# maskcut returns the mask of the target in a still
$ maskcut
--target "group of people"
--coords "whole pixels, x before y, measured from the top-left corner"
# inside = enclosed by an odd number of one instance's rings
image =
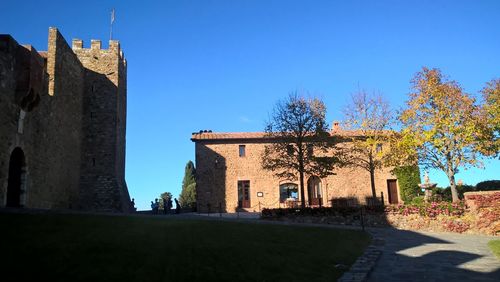
[[[170,212],[172,208],[173,203],[171,199],[172,198],[166,198],[164,199],[163,200],[163,214],[166,214]],[[151,200],[151,205],[152,213],[155,214],[159,214],[160,207],[160,203],[158,200],[158,198],[156,198],[154,202],[152,201]],[[175,212],[176,214],[180,213],[180,205],[177,199],[175,197],[174,200],[176,205]]]

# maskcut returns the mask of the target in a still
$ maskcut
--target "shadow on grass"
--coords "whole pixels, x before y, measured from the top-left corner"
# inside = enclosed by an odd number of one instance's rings
[[[292,222],[298,225],[312,223],[344,224],[353,228],[360,228],[361,223],[386,227],[382,228],[370,228],[370,232],[377,238],[383,239],[385,245],[383,254],[368,277],[371,281],[424,281],[429,279],[433,280],[478,281],[500,281],[500,262],[489,252],[487,244],[491,237],[475,235],[463,235],[455,233],[441,233],[419,232],[395,229],[390,224],[383,211],[376,207],[366,207],[360,210],[359,206],[347,205],[340,205],[350,201],[337,201],[337,206],[330,208],[282,209],[267,210],[263,212],[263,217],[272,221]],[[365,273],[371,269],[363,266],[364,263],[357,263],[346,278],[353,277],[355,273]]]
[[[334,268],[336,264],[351,265],[369,244],[369,237],[366,233],[350,230],[257,224],[228,221],[199,220],[180,217],[127,216],[69,215],[38,212],[34,214],[14,214],[0,213],[0,240],[2,244],[2,277],[8,277],[7,281],[45,280],[50,281],[305,281],[332,281],[341,276],[345,269]]]

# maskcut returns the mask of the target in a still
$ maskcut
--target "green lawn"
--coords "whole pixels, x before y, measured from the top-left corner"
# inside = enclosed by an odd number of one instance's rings
[[[492,240],[488,242],[488,245],[497,258],[499,258],[500,260],[500,240]]]
[[[72,215],[56,215],[50,214],[34,215],[0,214],[0,229],[2,281],[151,281],[334,281],[345,271],[334,268],[335,264],[352,264],[369,243],[369,236],[363,232],[322,228],[300,227],[220,221],[181,219],[174,216],[153,218],[143,217]],[[5,276],[15,280],[4,280]]]

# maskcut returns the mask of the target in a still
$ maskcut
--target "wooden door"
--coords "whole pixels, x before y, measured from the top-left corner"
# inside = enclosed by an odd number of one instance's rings
[[[398,195],[397,184],[397,180],[387,180],[388,192],[388,199],[390,204],[398,204]]]
[[[321,182],[319,178],[315,176],[313,176],[309,178],[308,183],[308,194],[309,206],[320,206],[322,205],[321,186]]]
[[[250,181],[238,181],[238,206],[241,208],[249,208],[251,207],[250,198]]]

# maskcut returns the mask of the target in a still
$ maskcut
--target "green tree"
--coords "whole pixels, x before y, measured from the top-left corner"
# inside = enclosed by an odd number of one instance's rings
[[[279,179],[296,180],[298,175],[300,186],[301,207],[305,208],[304,177],[305,174],[323,177],[333,174],[333,170],[336,163],[337,158],[328,154],[333,145],[325,120],[326,108],[323,102],[317,98],[305,98],[293,92],[288,98],[277,103],[270,119],[267,123],[265,130],[266,134],[265,137],[270,139],[270,144],[265,146],[264,152],[262,156],[262,167],[267,170],[272,171]]]
[[[179,197],[179,200],[182,207],[188,207],[192,208],[196,207],[196,171],[194,165],[192,161],[188,161],[185,167],[185,172],[183,180],[181,193]]]
[[[352,146],[348,148],[345,161],[348,166],[355,167],[359,167],[369,172],[372,193],[372,197],[376,198],[375,180],[375,171],[383,167],[383,157],[384,153],[383,146],[387,141],[390,133],[389,129],[393,121],[393,116],[388,103],[383,98],[381,94],[369,94],[364,90],[360,90],[351,96],[351,101],[344,110],[344,125],[347,129],[352,130],[358,134],[351,135]]]
[[[483,126],[481,131],[484,141],[479,144],[479,149],[484,155],[495,157],[500,157],[500,79],[495,79],[487,83],[488,84],[481,90],[483,97],[482,118],[484,119]]]
[[[409,94],[409,99],[399,118],[402,124],[402,129],[397,151],[403,155],[403,159],[411,159],[416,157],[421,164],[428,168],[434,168],[445,172],[448,177],[454,202],[459,200],[456,188],[455,175],[462,168],[472,166],[481,167],[482,165],[478,158],[480,154],[478,146],[482,140],[478,128],[484,128],[484,121],[480,117],[480,108],[475,103],[475,99],[464,92],[458,83],[444,78],[440,70],[423,68],[422,72],[418,72],[412,81],[413,87],[413,92]]]
[[[160,195],[159,203],[160,201],[160,208],[163,209],[164,209],[166,202],[167,201],[172,199],[172,194],[169,192],[165,192]]]

